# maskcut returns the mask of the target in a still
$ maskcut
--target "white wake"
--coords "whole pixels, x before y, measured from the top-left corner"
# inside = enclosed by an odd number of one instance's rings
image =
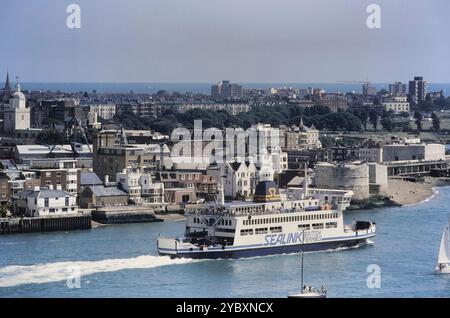
[[[30,265],[23,266],[21,265],[13,265],[0,268],[0,287],[8,287],[26,284],[36,284],[53,282],[66,280],[72,276],[75,269],[82,276],[103,272],[112,272],[127,269],[144,269],[153,268],[170,265],[190,263],[196,261],[191,259],[172,259],[168,256],[159,256],[143,255],[134,258],[122,259],[110,259],[95,261],[69,261]]]

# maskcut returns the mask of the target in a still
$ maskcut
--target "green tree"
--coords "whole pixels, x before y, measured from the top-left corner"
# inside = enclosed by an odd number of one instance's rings
[[[369,114],[369,120],[370,122],[373,126],[374,130],[377,130],[378,120],[378,114],[376,110],[372,110]]]
[[[440,129],[440,119],[438,115],[434,112],[433,112],[431,116],[432,120],[432,126],[435,131],[439,131]]]
[[[422,129],[422,124],[423,116],[421,112],[417,111],[414,113],[415,123],[417,127],[417,131],[419,131],[419,133]]]
[[[391,118],[392,117],[387,116],[385,117],[383,117],[381,121],[381,126],[382,124],[383,129],[387,130],[388,132],[392,132],[394,128],[394,124]]]

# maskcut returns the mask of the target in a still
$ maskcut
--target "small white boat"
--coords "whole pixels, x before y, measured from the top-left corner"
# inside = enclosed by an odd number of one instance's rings
[[[441,240],[437,266],[435,269],[436,273],[443,274],[450,274],[450,218],[449,221],[446,226],[446,227],[443,232]]]
[[[304,245],[302,242],[301,261],[301,283],[302,289],[300,293],[298,294],[292,294],[288,295],[288,298],[326,298],[327,291],[323,286],[319,289],[306,285],[303,284],[304,278]],[[304,229],[303,231],[303,238],[304,236]]]
[[[301,293],[288,295],[288,298],[326,298],[326,296],[327,290],[322,287],[321,289],[317,289],[310,286],[304,285],[302,290]]]

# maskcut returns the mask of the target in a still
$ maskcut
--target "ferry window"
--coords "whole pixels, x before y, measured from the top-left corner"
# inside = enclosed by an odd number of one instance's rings
[[[326,228],[337,228],[337,222],[327,222],[326,224]]]
[[[252,235],[253,235],[253,229],[242,229],[241,232],[241,236]]]
[[[280,226],[278,227],[271,227],[270,229],[271,233],[278,233],[282,232],[282,227]]]
[[[299,226],[298,224],[298,229],[301,230],[309,230],[310,228],[310,224],[300,224]]]
[[[256,229],[255,230],[255,234],[266,234],[268,233],[268,229],[266,228],[258,228]]]
[[[314,229],[322,229],[324,228],[324,224],[322,223],[316,223],[314,224],[313,222],[312,227]]]

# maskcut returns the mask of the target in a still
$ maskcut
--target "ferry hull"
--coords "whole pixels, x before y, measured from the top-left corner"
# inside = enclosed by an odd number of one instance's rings
[[[211,259],[229,259],[244,258],[282,254],[300,253],[303,244],[298,244],[296,245],[273,246],[245,249],[228,250],[224,249],[220,250],[192,251],[183,252],[179,251],[175,253],[171,252],[165,252],[159,248],[159,255],[169,256],[173,258]],[[345,240],[337,241],[319,242],[304,244],[303,248],[305,252],[313,252],[338,249],[338,248],[353,247],[366,243],[369,238],[376,235],[362,237]]]

